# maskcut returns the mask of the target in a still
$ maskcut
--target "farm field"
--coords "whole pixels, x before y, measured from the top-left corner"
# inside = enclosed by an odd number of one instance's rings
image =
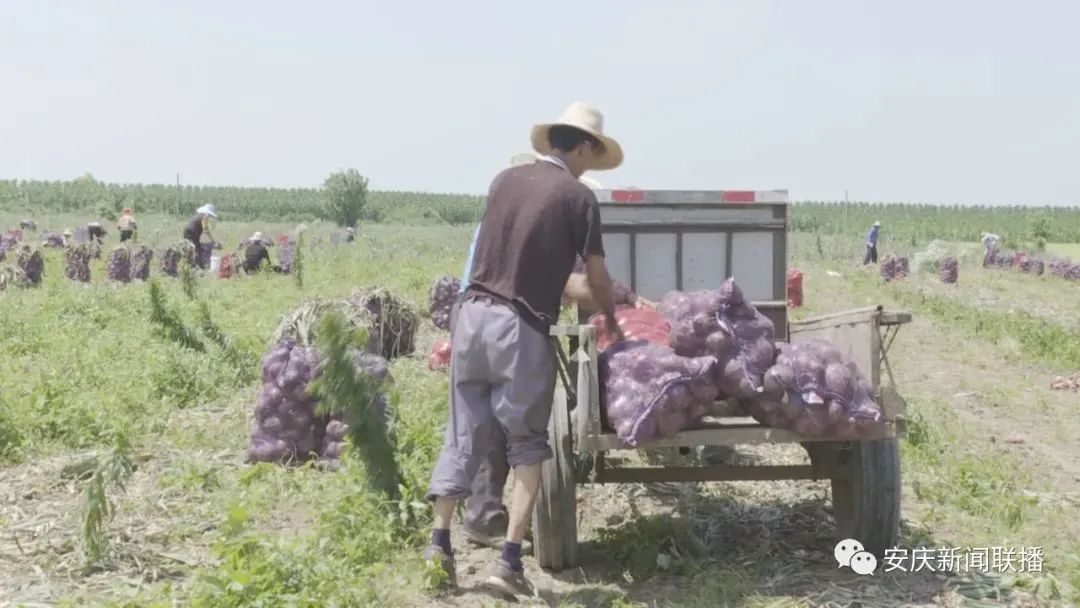
[[[357,287],[383,286],[422,309],[434,277],[460,274],[473,226],[363,224],[351,245],[329,246],[330,225],[310,222],[301,285],[290,276],[258,276],[233,280],[199,277],[187,291],[179,280],[157,277],[169,306],[184,322],[197,326],[204,307],[235,346],[233,357],[210,345],[201,353],[161,338],[152,322],[148,284],[114,286],[102,281],[104,262],[94,261],[92,285],[76,285],[63,278],[60,252],[46,250],[46,275],[41,288],[0,293],[0,605],[202,606],[489,606],[495,601],[472,588],[492,551],[473,549],[455,537],[463,591],[454,595],[431,594],[418,554],[427,539],[427,525],[402,528],[378,505],[359,464],[348,459],[341,471],[242,464],[258,383],[258,362],[280,317],[308,298],[344,296]],[[912,418],[902,448],[904,471],[904,547],[1040,547],[1046,556],[1042,573],[998,577],[898,571],[865,578],[837,568],[827,483],[807,482],[586,486],[578,495],[585,565],[554,577],[525,562],[547,606],[848,606],[1073,605],[1080,600],[1080,466],[1078,392],[1050,390],[1052,376],[1080,372],[1080,284],[1053,277],[1033,277],[978,267],[978,245],[964,245],[959,285],[941,285],[935,275],[915,273],[905,281],[883,285],[874,267],[860,267],[862,227],[851,237],[792,232],[790,266],[803,270],[806,300],[797,317],[877,304],[913,312],[914,322],[901,330],[889,356]],[[446,417],[446,374],[426,369],[429,346],[444,334],[425,320],[414,355],[392,361],[398,447],[407,499],[423,495]],[[93,459],[120,449],[136,467],[124,486],[105,490],[116,511],[96,532],[86,526]],[[228,250],[256,229],[270,235],[293,231],[295,223],[226,221],[215,231]],[[140,218],[140,237],[160,247],[176,240],[177,219],[156,215]],[[765,447],[740,450],[736,458],[805,462],[801,448]],[[85,222],[85,214],[73,211],[38,219],[41,228],[59,229]],[[905,233],[895,239],[897,254],[919,249]],[[0,213],[0,226],[17,223],[20,213]],[[85,555],[96,546],[101,557],[88,567]]]

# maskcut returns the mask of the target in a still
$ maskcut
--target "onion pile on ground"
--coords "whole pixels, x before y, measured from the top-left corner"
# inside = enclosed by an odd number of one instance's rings
[[[65,276],[71,280],[81,282],[89,282],[91,278],[89,264],[91,257],[91,253],[89,244],[78,244],[66,249],[65,254]]]
[[[436,279],[430,287],[428,295],[428,309],[431,319],[435,326],[444,331],[449,329],[451,309],[460,291],[461,283],[459,279],[449,276],[443,276]]]
[[[15,265],[24,286],[36,286],[41,284],[44,270],[44,261],[41,252],[37,249],[32,247],[28,244],[23,244],[16,248]]]
[[[295,250],[296,244],[292,241],[288,241],[279,245],[278,255],[279,267],[281,268],[281,272],[287,274],[291,273],[295,258]]]
[[[955,284],[958,279],[958,259],[950,256],[942,259],[939,263],[939,277],[942,282],[948,284]]]
[[[193,268],[197,266],[198,261],[195,246],[190,242],[185,240],[174,244],[166,248],[162,255],[161,262],[161,269],[164,274],[171,277],[178,277],[181,263],[185,263]]]
[[[126,283],[131,281],[131,254],[127,247],[121,246],[116,246],[110,253],[107,263],[107,276],[110,281],[116,281]]]
[[[145,281],[149,279],[150,273],[150,268],[154,254],[152,249],[144,245],[137,245],[133,250],[131,254],[131,263],[130,278],[133,280],[140,280]]]
[[[296,345],[292,340],[286,340],[274,347],[262,360],[262,376],[263,384],[257,400],[252,428],[251,441],[247,451],[247,462],[286,462],[294,460],[306,460],[318,452],[315,437],[315,412],[316,400],[307,394],[308,384],[315,378],[317,371],[317,358],[314,348]]]
[[[246,458],[248,462],[280,462],[303,461],[313,458],[332,463],[340,457],[348,428],[340,411],[317,416],[318,399],[309,393],[310,383],[320,375],[319,355],[314,345],[316,327],[323,315],[331,310],[342,312],[350,329],[369,329],[371,314],[365,309],[346,301],[316,300],[305,303],[284,317],[274,334],[271,346],[262,361],[262,387],[257,401]],[[381,386],[390,381],[388,363],[381,356],[366,352],[355,352],[357,371],[375,380]],[[372,410],[377,415],[386,415],[387,408],[385,394],[379,389]]]

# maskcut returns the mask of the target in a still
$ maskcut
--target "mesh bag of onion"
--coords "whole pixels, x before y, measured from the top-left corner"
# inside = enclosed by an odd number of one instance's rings
[[[834,437],[844,439],[866,438],[879,432],[883,421],[881,410],[873,400],[873,388],[857,366],[826,340],[816,338],[795,344],[781,344],[775,365],[765,373],[763,394],[743,402],[745,409],[758,421],[773,427],[793,430],[808,438]]]
[[[658,309],[662,317],[671,323],[670,343],[676,354],[688,357],[711,356],[717,359],[715,370],[715,382],[722,398],[751,398],[762,390],[762,375],[773,363],[775,355],[775,325],[746,300],[740,288],[729,277],[718,290],[694,292],[671,291],[661,301]]]
[[[713,371],[717,363],[714,357],[681,357],[669,348],[645,341],[633,342],[626,341],[612,346],[600,355],[601,401],[604,405],[605,423],[615,431],[621,443],[632,448],[642,442],[673,435],[692,421],[704,415],[709,404],[717,398],[717,391],[712,381]]]
[[[436,279],[430,287],[428,295],[428,308],[431,319],[435,326],[444,331],[449,330],[450,320],[450,312],[461,287],[461,283],[459,279],[449,276],[443,276]]]

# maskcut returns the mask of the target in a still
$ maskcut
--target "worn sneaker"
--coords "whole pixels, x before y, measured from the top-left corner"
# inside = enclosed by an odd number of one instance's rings
[[[454,557],[445,553],[441,547],[434,545],[430,545],[425,551],[423,555],[424,560],[432,567],[441,569],[446,575],[445,580],[441,581],[440,588],[451,588],[456,586],[456,571]]]
[[[505,540],[505,531],[495,533],[476,528],[466,524],[463,528],[463,534],[468,541],[473,544],[479,546],[496,549],[501,549]],[[522,555],[532,555],[532,544],[528,539],[522,540]]]
[[[527,597],[532,597],[536,594],[533,587],[522,572],[514,571],[506,561],[500,558],[494,562],[485,581],[485,586],[494,591],[512,597],[522,596]]]

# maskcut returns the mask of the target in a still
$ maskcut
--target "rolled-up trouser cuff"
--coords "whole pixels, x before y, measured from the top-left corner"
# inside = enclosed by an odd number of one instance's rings
[[[548,443],[546,434],[541,441],[534,440],[511,442],[508,457],[508,461],[511,467],[524,466],[540,463],[552,457],[553,453]]]
[[[450,446],[444,446],[436,462],[427,494],[427,500],[433,501],[438,497],[461,499],[468,498],[471,494],[472,479],[475,475],[477,467],[472,458]]]

